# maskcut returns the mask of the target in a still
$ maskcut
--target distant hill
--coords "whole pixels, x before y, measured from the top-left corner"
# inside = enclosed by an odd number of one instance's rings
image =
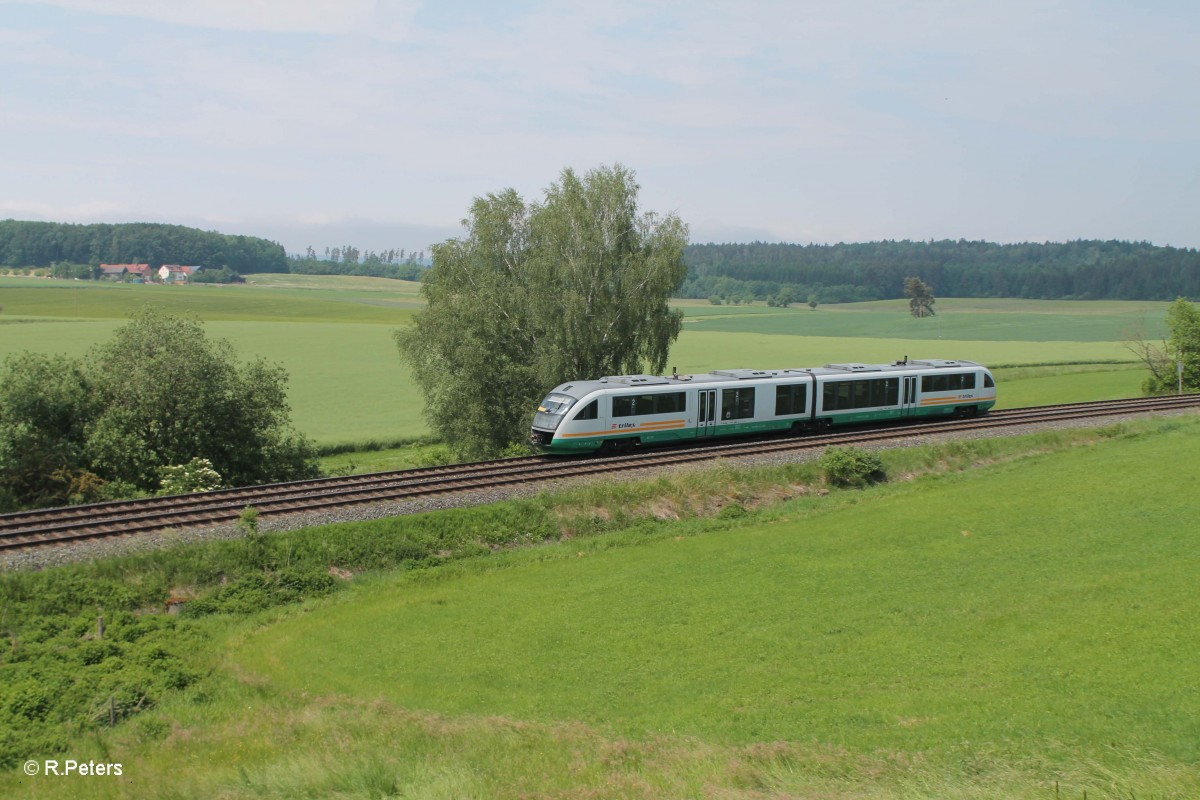
[[[1053,299],[1090,299],[1169,300],[1200,297],[1200,253],[1193,249],[1156,246],[1143,242],[1081,240],[1064,243],[998,244],[980,241],[884,241],[858,244],[806,245],[761,243],[688,245],[684,257],[690,271],[677,296],[699,298],[766,299],[787,289],[796,302],[815,294],[822,303],[902,297],[904,277],[916,276],[931,285],[937,297],[1007,297]]]
[[[787,294],[794,303],[813,297],[823,303],[899,298],[905,277],[918,276],[940,297],[1007,297],[1049,299],[1173,300],[1179,297],[1200,298],[1200,251],[1155,245],[1144,242],[1082,240],[1063,243],[998,244],[980,241],[945,240],[924,242],[898,241],[820,245],[762,243],[688,245],[683,256],[690,270],[676,297],[719,298],[723,301],[764,300]],[[186,264],[229,269],[239,274],[303,272],[417,278],[425,259],[399,251],[367,255],[360,262],[358,250],[346,247],[346,258],[319,259],[314,252],[289,258],[281,244],[264,239],[159,223],[75,224],[0,219],[0,267],[48,267],[57,262],[93,265],[108,263]]]
[[[277,243],[256,237],[229,235],[182,226],[156,223],[76,224],[10,220],[0,220],[0,265],[11,267],[47,267],[56,262],[96,265],[103,263],[147,263],[156,268],[164,263],[194,265],[217,269],[226,267],[238,273],[289,272],[285,249]]]

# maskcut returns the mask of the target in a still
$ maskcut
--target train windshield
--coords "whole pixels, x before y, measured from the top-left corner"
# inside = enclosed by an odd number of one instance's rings
[[[549,430],[556,430],[563,417],[576,401],[576,398],[561,394],[551,393],[540,403],[533,422],[533,427]]]

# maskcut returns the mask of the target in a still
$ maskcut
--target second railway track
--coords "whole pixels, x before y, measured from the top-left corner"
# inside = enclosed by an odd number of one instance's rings
[[[655,450],[616,457],[583,459],[539,456],[232,489],[198,494],[40,510],[0,515],[0,550],[41,547],[97,537],[226,523],[236,520],[246,506],[252,506],[264,517],[386,501],[407,500],[435,495],[712,460],[820,448],[832,445],[872,443],[934,433],[978,431],[1028,424],[1200,407],[1200,394],[1110,401],[1003,410],[976,419],[893,425],[803,437],[767,438]]]

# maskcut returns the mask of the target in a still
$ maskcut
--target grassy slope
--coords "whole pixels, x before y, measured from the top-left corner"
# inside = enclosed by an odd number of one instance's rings
[[[505,797],[532,796],[667,797],[1044,798],[1061,786],[1066,797],[1186,797],[1200,790],[1197,682],[1197,543],[1192,500],[1200,476],[1199,421],[1166,422],[1153,434],[850,494],[800,498],[738,522],[692,521],[498,555],[419,575],[365,577],[357,588],[257,629],[234,626],[224,674],[106,738],[80,743],[77,757],[123,762],[127,779],[58,781],[0,775],[0,789],[43,797]],[[896,468],[945,455],[943,450],[893,454]]]
[[[1066,742],[1098,756],[1110,742],[1190,759],[1200,747],[1198,731],[1200,664],[1179,657],[1200,646],[1194,621],[1200,606],[1194,586],[1200,531],[1191,523],[1200,462],[1190,432],[998,466],[985,474],[950,477],[874,492],[869,501],[833,514],[808,515],[803,503],[780,521],[729,532],[534,564],[442,582],[402,582],[269,629],[244,647],[237,661],[289,690],[385,697],[402,706],[455,714],[497,714],[545,720],[579,719],[636,736],[667,730],[725,742],[816,739],[860,751],[887,749],[948,751],[962,740],[986,742],[1032,757]]]

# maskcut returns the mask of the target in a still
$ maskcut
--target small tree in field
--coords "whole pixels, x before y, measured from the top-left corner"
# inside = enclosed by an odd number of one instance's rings
[[[1163,394],[1178,390],[1181,382],[1183,391],[1200,391],[1200,308],[1182,297],[1169,306],[1166,316],[1167,336],[1159,346],[1149,342],[1141,332],[1134,334],[1126,345],[1146,366],[1150,373],[1143,385],[1143,391],[1148,394]],[[1178,370],[1182,363],[1182,380]]]
[[[315,477],[317,469],[312,445],[292,428],[286,396],[287,376],[283,368],[260,360],[240,364],[227,341],[207,339],[200,322],[148,309],[136,313],[128,324],[117,331],[112,340],[93,349],[87,364],[98,398],[97,417],[90,423],[87,450],[94,471],[104,477],[124,481],[150,492],[160,488],[160,466],[183,464],[204,457],[226,482],[233,486]]]
[[[913,316],[920,318],[936,315],[933,308],[935,302],[931,287],[916,277],[906,277],[904,283],[904,296],[910,299],[910,311]]]

